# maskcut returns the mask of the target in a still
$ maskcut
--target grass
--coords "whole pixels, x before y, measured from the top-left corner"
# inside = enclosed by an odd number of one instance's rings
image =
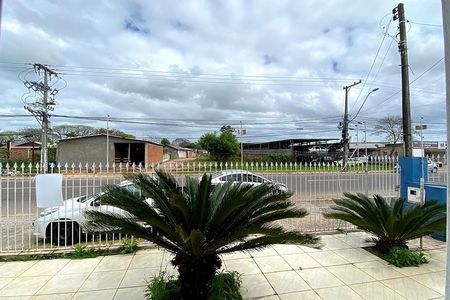
[[[21,261],[44,260],[56,259],[60,258],[79,259],[92,258],[100,256],[105,256],[123,254],[127,254],[136,252],[139,248],[137,242],[124,238],[122,241],[123,245],[119,247],[113,248],[95,248],[84,245],[79,244],[74,246],[72,252],[53,252],[41,254],[31,254],[7,256],[0,256],[0,262]]]
[[[236,169],[247,170],[253,172],[287,173],[300,172],[308,173],[321,172],[342,172],[342,167],[338,166],[316,166],[292,165],[288,164],[278,165],[254,164],[253,166],[244,164],[242,167],[239,163],[233,163],[233,165],[229,164],[222,164],[223,170],[230,169]],[[209,163],[195,163],[195,168],[193,163],[183,164],[183,167],[179,167],[176,173],[189,174],[201,174],[206,171],[216,172],[222,169],[220,164],[215,165],[215,162],[212,162],[211,169]],[[367,165],[367,172],[388,171],[394,172],[394,167],[390,164],[388,165]],[[358,166],[347,166],[347,172],[365,172],[365,166],[360,165]],[[175,170],[171,169],[173,173]]]
[[[207,299],[210,300],[241,300],[242,297],[239,291],[241,283],[240,275],[236,272],[221,272],[215,276],[212,282],[212,286]],[[161,272],[160,274],[149,281],[146,290],[146,298],[153,300],[166,300],[179,299],[180,289],[179,283],[175,276],[169,276],[166,272]]]

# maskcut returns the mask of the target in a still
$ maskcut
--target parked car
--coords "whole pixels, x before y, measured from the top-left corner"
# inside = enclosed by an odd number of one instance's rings
[[[226,171],[219,172],[212,175],[212,184],[215,185],[219,184],[223,184],[229,181],[236,182],[242,182],[248,184],[255,185],[259,185],[265,183],[274,184],[278,191],[286,193],[288,192],[287,186],[283,183],[275,182],[271,180],[261,176],[245,170],[224,170]]]
[[[318,146],[313,146],[308,149],[309,152],[313,152],[326,153],[328,152],[328,149],[324,147]]]
[[[80,237],[84,237],[86,232],[83,228],[83,224],[87,221],[84,215],[84,211],[91,210],[111,211],[118,214],[124,214],[124,211],[118,208],[107,205],[101,203],[100,198],[104,193],[97,193],[99,194],[85,195],[65,200],[63,205],[46,208],[41,212],[40,217],[33,222],[34,230],[34,235],[41,239],[46,239],[46,241],[61,245],[70,245],[80,242]],[[118,185],[126,188],[135,193],[141,193],[130,181],[123,181]],[[145,200],[151,205],[152,199]]]
[[[438,163],[434,162],[432,159],[428,158],[427,162],[427,166],[428,172],[433,173],[437,173],[438,171],[439,166]],[[396,164],[395,164],[394,168],[396,171],[399,170],[400,167],[398,163]]]
[[[439,165],[430,158],[428,158],[428,171],[432,173],[437,173],[438,171]]]

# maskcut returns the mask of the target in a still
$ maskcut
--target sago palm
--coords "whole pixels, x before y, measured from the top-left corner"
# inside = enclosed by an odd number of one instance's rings
[[[269,184],[254,185],[226,183],[215,187],[211,183],[211,176],[203,175],[201,181],[189,178],[183,191],[178,188],[176,181],[171,175],[157,171],[157,179],[141,174],[127,176],[141,192],[141,196],[117,186],[108,186],[104,195],[101,199],[102,203],[119,208],[127,212],[126,216],[112,212],[91,211],[87,212],[87,217],[92,222],[90,227],[96,231],[119,232],[148,240],[175,254],[172,263],[179,271],[182,299],[206,299],[212,278],[221,266],[220,254],[253,249],[261,249],[268,245],[291,243],[313,245],[319,241],[316,237],[296,231],[287,231],[272,222],[283,219],[304,217],[308,213],[303,209],[295,208],[289,199],[290,195],[276,192],[276,187]],[[151,198],[151,202],[144,200]]]
[[[407,247],[406,242],[409,240],[421,237],[439,231],[445,230],[446,222],[446,209],[444,204],[440,204],[435,201],[427,201],[422,205],[406,205],[405,200],[401,198],[395,199],[388,201],[381,196],[376,195],[371,199],[362,194],[357,194],[343,193],[346,198],[342,199],[333,200],[335,204],[331,206],[331,212],[324,214],[326,218],[331,218],[346,221],[367,232],[371,233],[376,236],[374,247],[383,253],[388,253],[394,246],[403,247]]]

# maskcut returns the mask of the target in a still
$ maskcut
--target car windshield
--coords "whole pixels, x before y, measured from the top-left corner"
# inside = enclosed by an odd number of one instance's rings
[[[98,194],[92,194],[90,195],[84,195],[78,198],[77,201],[78,202],[83,203],[90,199],[94,197],[98,197],[100,195]]]

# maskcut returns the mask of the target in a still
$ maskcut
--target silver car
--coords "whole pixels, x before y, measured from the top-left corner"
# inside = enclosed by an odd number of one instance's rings
[[[212,174],[212,184],[215,185],[219,184],[223,184],[230,181],[235,182],[242,182],[248,184],[255,185],[259,185],[263,183],[267,183],[272,184],[276,187],[279,192],[287,193],[288,191],[286,184],[276,182],[261,176],[245,170],[225,170],[220,172]]]

